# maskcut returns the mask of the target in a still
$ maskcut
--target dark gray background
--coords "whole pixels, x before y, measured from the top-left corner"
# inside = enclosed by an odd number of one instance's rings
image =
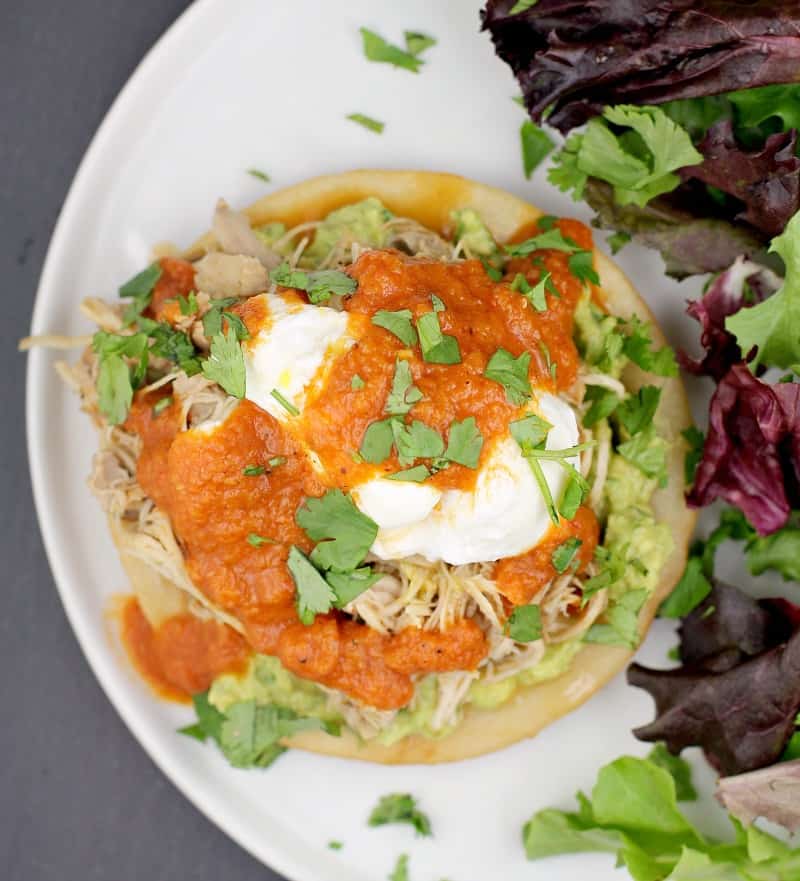
[[[0,0],[0,284],[2,288],[0,331],[0,538],[3,596],[0,635],[0,876],[11,881],[137,881],[277,879],[214,827],[170,785],[130,735],[96,683],[66,621],[43,550],[30,492],[23,423],[25,357],[16,351],[16,340],[27,333],[37,282],[55,220],[83,152],[109,106],[145,52],[189,3],[183,0]]]

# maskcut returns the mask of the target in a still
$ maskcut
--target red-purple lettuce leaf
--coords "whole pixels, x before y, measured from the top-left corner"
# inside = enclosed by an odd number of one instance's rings
[[[800,33],[796,0],[753,0],[747,3],[724,0],[641,0],[635,3],[564,0],[539,0],[526,11],[510,14],[516,0],[489,0],[482,15],[484,28],[489,29],[498,55],[509,64],[519,81],[527,107],[534,121],[540,122],[549,108],[548,122],[564,132],[582,124],[608,104],[656,104],[676,99],[713,95],[765,85],[796,81],[800,67]]]
[[[725,319],[742,308],[754,305],[776,291],[780,285],[780,279],[767,269],[742,257],[738,257],[732,265],[713,280],[701,298],[690,302],[686,312],[701,324],[702,331],[700,341],[706,352],[701,359],[695,359],[682,351],[678,351],[678,360],[683,368],[697,375],[708,375],[719,381],[733,364],[742,361],[743,355],[734,336],[725,329]]]
[[[716,796],[725,809],[748,825],[760,816],[784,827],[791,832],[796,832],[800,827],[800,759],[776,764],[762,769],[734,776],[722,777],[717,784]]]
[[[628,683],[646,690],[656,702],[656,717],[652,723],[633,730],[636,737],[649,742],[663,741],[674,755],[689,746],[701,746],[711,764],[723,775],[736,774],[763,767],[778,760],[795,730],[795,720],[800,709],[800,630],[787,638],[792,624],[773,607],[742,596],[734,589],[716,584],[708,598],[687,617],[681,630],[681,655],[685,665],[675,670],[654,670],[635,663],[628,668]],[[719,622],[709,620],[719,616]]]
[[[697,147],[705,158],[702,164],[685,167],[679,172],[682,178],[699,180],[732,196],[744,205],[744,209],[736,215],[736,219],[747,223],[771,237],[781,233],[790,219],[800,208],[800,159],[796,156],[797,130],[771,134],[760,148],[749,152],[743,149],[735,140],[732,120],[722,120],[713,124]]]
[[[706,506],[719,497],[740,509],[759,533],[765,535],[775,531],[788,521],[790,509],[785,483],[791,467],[784,468],[783,441],[798,428],[796,423],[790,427],[787,423],[785,413],[774,387],[754,377],[746,365],[742,363],[733,366],[721,379],[711,400],[708,429],[702,457],[696,469],[694,484],[687,497],[689,505],[695,507]]]

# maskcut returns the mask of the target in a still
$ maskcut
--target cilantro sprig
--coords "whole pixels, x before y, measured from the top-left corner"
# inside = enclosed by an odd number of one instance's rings
[[[212,338],[209,356],[202,363],[202,372],[210,380],[217,383],[229,394],[240,399],[245,396],[246,386],[246,372],[242,349],[234,329],[230,327],[225,335],[221,332]]]
[[[123,314],[123,321],[126,327],[132,325],[150,303],[155,286],[162,274],[162,267],[157,263],[153,263],[123,284],[119,289],[119,297],[124,298],[131,298],[132,301]]]
[[[372,827],[382,826],[388,824],[409,824],[415,829],[418,836],[423,837],[428,837],[432,835],[432,829],[430,821],[427,815],[419,809],[416,798],[407,793],[393,793],[382,797],[371,812],[368,819],[368,825]]]
[[[360,30],[364,55],[369,61],[388,64],[414,73],[418,73],[425,60],[419,57],[422,52],[436,44],[436,40],[432,37],[422,33],[413,31],[404,31],[404,37],[406,46],[405,50],[388,42],[378,34],[362,26]]]
[[[491,356],[484,372],[485,377],[502,385],[506,392],[506,396],[510,403],[520,406],[530,399],[532,392],[529,377],[529,370],[531,358],[530,352],[523,352],[516,358],[504,348],[500,348]]]
[[[508,636],[516,642],[528,643],[541,639],[542,633],[541,612],[538,605],[530,604],[531,605],[516,606],[507,620],[505,629]]]
[[[270,272],[270,280],[281,286],[305,291],[311,303],[317,305],[327,302],[333,296],[349,296],[357,290],[357,281],[345,273],[338,270],[328,270],[308,271],[291,268],[288,263],[284,262]]]

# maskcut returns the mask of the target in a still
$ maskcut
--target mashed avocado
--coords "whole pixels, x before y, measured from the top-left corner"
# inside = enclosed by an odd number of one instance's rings
[[[386,236],[384,225],[393,216],[376,197],[370,197],[360,202],[344,206],[330,213],[317,229],[313,241],[305,251],[301,260],[302,265],[314,267],[326,258],[333,248],[341,242],[357,242],[362,245],[379,248],[385,244]]]
[[[601,311],[591,300],[588,291],[579,302],[574,313],[575,331],[575,340],[580,353],[585,361],[607,375],[618,378],[628,359],[622,353],[622,337],[618,332],[619,322],[617,318]]]
[[[286,234],[287,230],[285,224],[277,222],[272,222],[253,229],[255,233],[267,247],[277,251],[282,254],[286,255],[290,254],[294,246],[292,242],[288,241],[279,248],[276,249],[276,243]]]
[[[453,211],[450,216],[454,224],[453,240],[460,243],[471,256],[489,258],[497,252],[497,245],[489,230],[475,209],[466,208]]]

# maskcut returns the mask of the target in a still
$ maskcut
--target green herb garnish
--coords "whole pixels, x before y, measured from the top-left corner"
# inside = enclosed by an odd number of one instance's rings
[[[541,613],[538,605],[525,605],[514,608],[506,623],[506,631],[510,638],[517,642],[529,643],[541,639],[542,635]]]
[[[499,348],[491,357],[484,372],[484,377],[497,382],[505,388],[506,396],[510,403],[520,406],[529,400],[532,392],[529,377],[529,369],[531,357],[530,352],[523,352],[515,359],[513,355],[503,348]]]
[[[396,823],[412,824],[418,836],[427,837],[433,835],[430,821],[426,814],[419,810],[416,799],[408,793],[394,793],[382,797],[370,814],[368,820],[368,826],[375,827]]]
[[[424,62],[416,54],[389,43],[379,35],[368,29],[363,27],[359,29],[362,36],[363,51],[366,58],[372,62],[385,63],[417,73]]]
[[[291,416],[298,416],[300,413],[299,409],[286,398],[277,388],[273,388],[270,392],[270,396],[274,398]]]
[[[444,364],[456,364],[461,362],[461,355],[457,339],[453,336],[442,334],[437,311],[431,311],[420,316],[416,323],[423,358],[426,362]]]
[[[234,330],[230,327],[226,335],[220,333],[212,338],[209,356],[202,363],[202,372],[208,379],[217,383],[229,394],[240,399],[244,397],[245,391],[246,374],[243,353]]]
[[[363,114],[359,113],[353,113],[346,116],[348,120],[352,121],[374,133],[380,134],[384,131],[385,123]]]
[[[556,547],[551,554],[551,561],[556,571],[561,574],[565,572],[573,563],[577,563],[576,558],[583,541],[575,537],[571,537]]]
[[[372,323],[390,332],[403,342],[408,347],[413,347],[417,342],[417,333],[412,324],[412,314],[410,310],[404,309],[395,311],[380,310],[372,316]]]
[[[256,533],[249,533],[247,537],[247,542],[252,546],[256,548],[260,547],[265,544],[279,544],[276,540],[272,538],[260,535]]]
[[[306,292],[311,303],[317,305],[327,302],[333,296],[349,296],[357,290],[357,283],[355,279],[345,273],[338,270],[329,270],[307,271],[292,268],[285,262],[270,272],[270,279],[280,286],[302,290]]]

